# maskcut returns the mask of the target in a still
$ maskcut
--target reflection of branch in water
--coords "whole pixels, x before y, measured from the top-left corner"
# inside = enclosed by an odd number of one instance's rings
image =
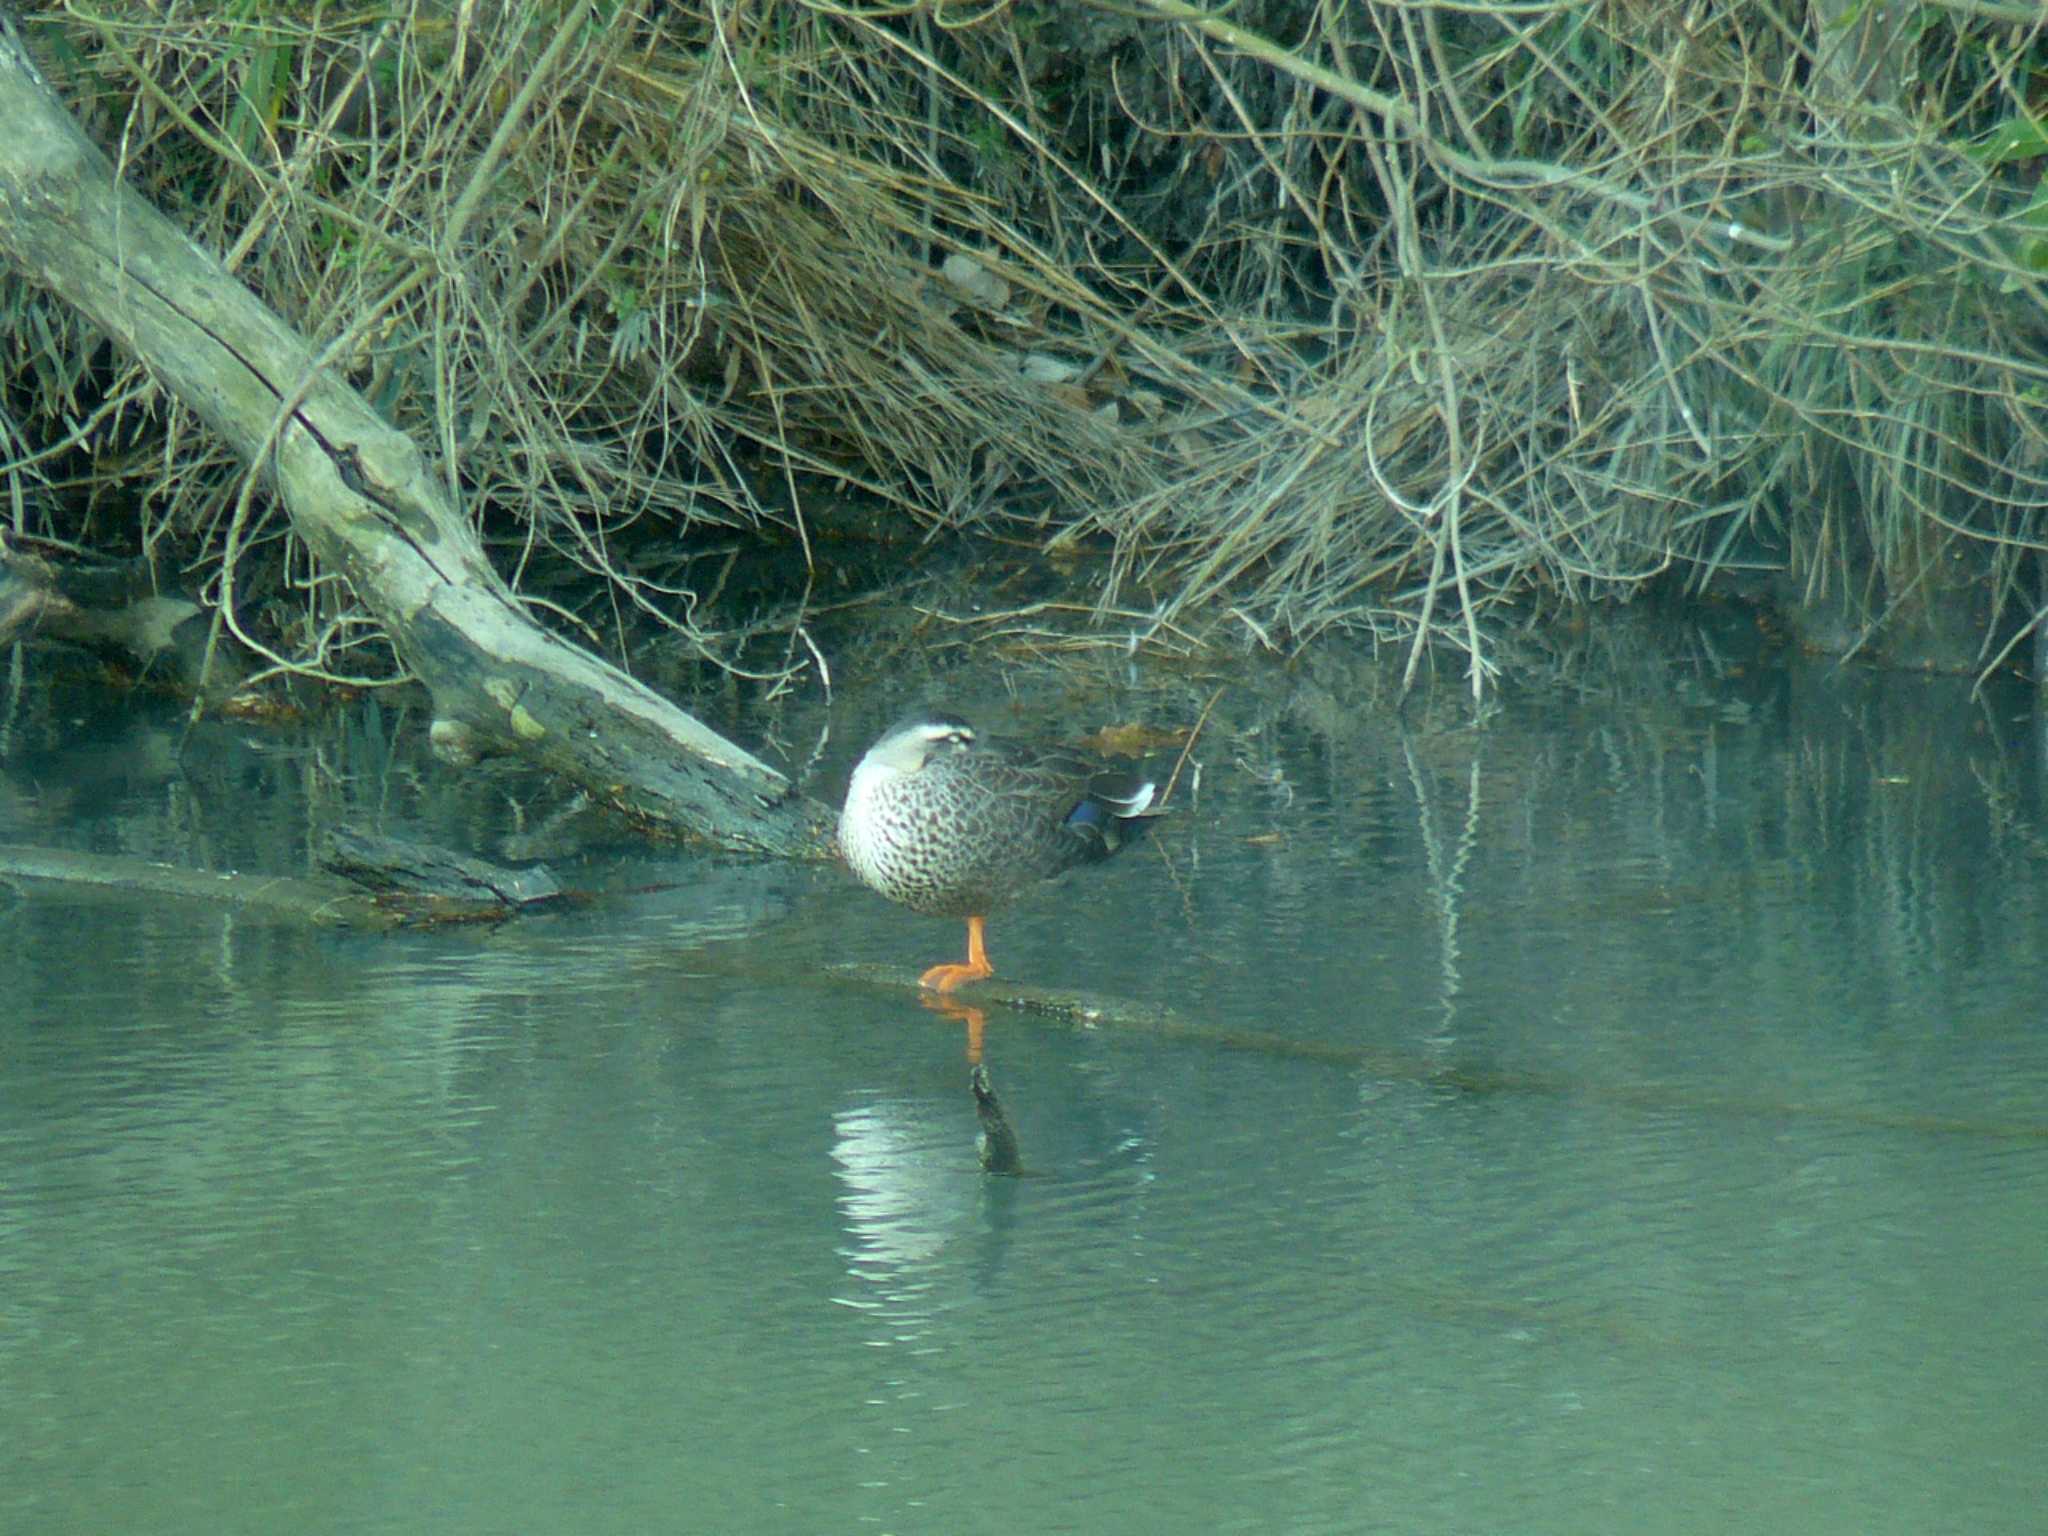
[[[1182,747],[1156,804],[1162,809],[1171,798],[1190,759],[1195,746],[1214,706],[1221,698],[1225,690],[1219,686],[1205,704]],[[1199,785],[1200,769],[1197,763],[1193,784]]]
[[[1021,1156],[1017,1137],[995,1092],[986,1066],[977,1062],[970,1073],[970,1086],[981,1128],[978,1149],[981,1165],[985,1171],[998,1174],[1015,1174],[1021,1170]]]

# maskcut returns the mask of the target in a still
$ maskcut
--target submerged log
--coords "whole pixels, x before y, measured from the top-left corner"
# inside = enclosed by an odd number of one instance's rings
[[[970,1088],[981,1128],[978,1149],[981,1166],[989,1173],[1014,1174],[1021,1172],[1022,1166],[1019,1142],[1000,1101],[993,1089],[991,1077],[985,1065],[977,1062],[970,1074]]]
[[[1031,1024],[1171,1043],[1192,1048],[1330,1065],[1389,1082],[1409,1082],[1434,1091],[1472,1097],[1523,1095],[1569,1098],[1659,1112],[1687,1112],[1734,1117],[1818,1121],[1919,1134],[2048,1142],[2048,1120],[1984,1119],[1702,1092],[1682,1083],[1600,1081],[1562,1074],[1447,1063],[1436,1054],[1384,1043],[1358,1042],[1228,1026],[1185,1016],[1167,1006],[1101,994],[1044,988],[995,977],[950,995],[941,1011],[951,1017],[1001,1009],[1004,1024]],[[855,985],[909,993],[928,1006],[932,995],[920,990],[914,972],[865,963],[847,963],[794,971],[779,965],[774,974],[779,984],[798,979],[820,987]],[[700,973],[716,973],[717,964],[698,961]]]
[[[209,254],[127,186],[106,156],[88,140],[34,66],[12,20],[0,16],[0,250],[26,274],[84,312],[222,438],[280,497],[296,531],[327,570],[346,579],[432,697],[439,742],[458,757],[505,751],[540,764],[646,824],[692,833],[729,848],[821,857],[829,848],[832,816],[775,769],[713,732],[641,683],[537,625],[488,561],[468,521],[448,497],[450,478],[341,380],[335,360],[351,355],[359,336],[346,330],[317,352]]]
[[[44,882],[122,896],[167,897],[223,905],[318,925],[388,929],[409,921],[405,914],[383,907],[368,894],[337,881],[189,869],[131,858],[52,849],[0,845],[0,881]]]
[[[90,892],[224,904],[242,910],[315,925],[389,930],[397,927],[499,921],[520,910],[564,900],[565,894],[544,869],[514,871],[430,846],[340,831],[331,835],[327,865],[339,878],[281,876],[192,869],[125,857],[0,844],[0,881],[59,884]]]

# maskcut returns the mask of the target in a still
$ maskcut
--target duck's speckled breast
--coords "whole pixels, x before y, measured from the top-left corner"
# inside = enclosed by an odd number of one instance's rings
[[[945,916],[981,915],[1011,899],[1018,890],[1078,861],[1083,843],[1040,805],[1008,804],[967,769],[964,758],[946,758],[906,775],[863,761],[851,781],[839,829],[841,850],[856,875],[882,895],[922,913]]]

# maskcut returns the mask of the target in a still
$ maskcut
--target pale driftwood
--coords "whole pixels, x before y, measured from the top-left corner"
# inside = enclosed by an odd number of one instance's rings
[[[90,143],[39,74],[10,21],[0,33],[0,250],[30,276],[88,315],[277,489],[297,532],[327,570],[346,578],[432,697],[437,742],[458,758],[488,752],[514,752],[580,785],[634,818],[699,835],[723,846],[791,855],[819,855],[829,847],[830,812],[797,792],[785,777],[618,670],[536,626],[496,573],[438,475],[411,440],[388,425],[331,370],[339,345],[317,354],[217,261],[127,187],[105,155]]]

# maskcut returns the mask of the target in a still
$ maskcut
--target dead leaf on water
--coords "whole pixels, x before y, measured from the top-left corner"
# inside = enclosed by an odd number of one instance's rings
[[[1139,723],[1107,725],[1092,735],[1082,739],[1081,745],[1100,754],[1112,756],[1135,757],[1181,745],[1188,739],[1188,732],[1185,728],[1163,729]]]

